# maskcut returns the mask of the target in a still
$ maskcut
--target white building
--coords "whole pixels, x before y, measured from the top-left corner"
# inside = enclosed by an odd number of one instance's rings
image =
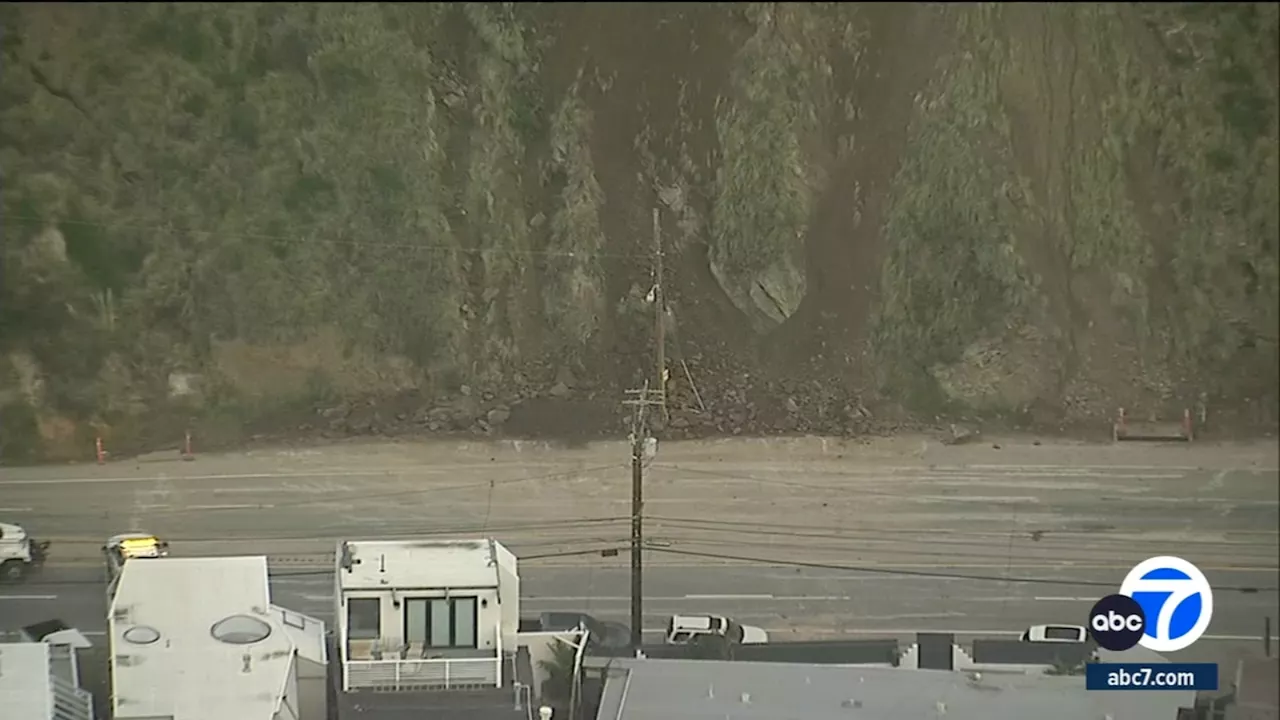
[[[427,539],[406,541],[346,541],[338,544],[335,593],[338,651],[341,658],[341,688],[345,692],[367,689],[419,691],[510,687],[519,623],[519,580],[516,557],[494,539],[448,540]]]
[[[74,659],[75,648],[68,645],[37,642],[0,643],[0,717],[28,720],[93,720],[92,696],[80,687]]]
[[[325,717],[323,686],[325,655],[323,623],[271,605],[266,557],[227,557],[219,558],[167,558],[124,564],[109,612],[108,631],[112,649],[111,670],[113,720],[308,720]],[[319,704],[305,702],[299,686],[299,676],[320,686]]]

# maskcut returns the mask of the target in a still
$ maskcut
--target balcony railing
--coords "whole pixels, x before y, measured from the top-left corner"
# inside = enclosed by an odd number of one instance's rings
[[[450,689],[501,686],[501,656],[495,653],[494,657],[474,658],[398,659],[382,660],[352,660],[345,663],[347,690],[372,689],[385,690]]]
[[[51,682],[53,690],[54,706],[54,720],[94,720],[92,697],[90,693],[80,688],[74,686],[58,677],[52,677]]]
[[[353,654],[350,645],[343,655],[343,690],[348,691],[365,689],[389,691],[438,690],[502,687],[504,678],[502,667],[504,656],[500,630],[492,650],[443,650],[451,656],[443,657],[423,657],[423,647],[416,645],[403,646],[403,654],[387,653],[377,659],[347,659]],[[375,641],[375,646],[381,646],[383,642]]]

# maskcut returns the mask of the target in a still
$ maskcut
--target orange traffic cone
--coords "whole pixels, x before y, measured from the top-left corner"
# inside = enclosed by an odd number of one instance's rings
[[[101,465],[105,464],[106,456],[106,452],[104,449],[102,438],[100,436],[96,438],[95,446],[97,463]]]
[[[194,461],[194,456],[192,446],[192,440],[190,431],[187,431],[185,435],[185,439],[182,451],[182,459],[185,461]]]

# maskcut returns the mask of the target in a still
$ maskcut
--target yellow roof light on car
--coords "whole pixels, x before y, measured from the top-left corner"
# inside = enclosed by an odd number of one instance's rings
[[[140,557],[155,557],[160,555],[162,548],[162,544],[155,536],[142,538],[129,538],[121,540],[119,547],[121,555],[127,558]]]

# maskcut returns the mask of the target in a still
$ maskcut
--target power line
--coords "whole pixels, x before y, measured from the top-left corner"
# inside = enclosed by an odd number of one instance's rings
[[[602,528],[629,520],[629,515],[616,517],[574,518],[534,523],[527,523],[485,527],[477,525],[441,527],[423,530],[416,529],[421,525],[407,522],[390,527],[404,531],[385,532],[388,526],[384,525],[379,527],[378,539],[394,540],[453,535],[492,535],[496,533],[511,533]],[[350,536],[350,532],[339,535],[326,536],[278,535],[191,536],[166,534],[161,539],[174,543],[218,542],[222,543],[312,541],[339,541]],[[105,537],[100,540],[87,538],[55,541],[53,545],[55,556],[57,547],[81,545],[103,545]],[[292,555],[303,555],[308,553],[295,553]]]
[[[470,248],[447,244],[417,243],[371,242],[251,232],[212,231],[199,229],[123,223],[108,223],[66,219],[55,221],[55,225],[71,225],[108,230],[121,230],[163,233],[180,233],[206,235],[211,237],[250,240],[267,240],[290,244],[308,244],[380,249],[407,250],[418,252],[430,252],[485,255],[490,254],[523,257],[609,259],[642,262],[648,260],[648,256],[594,251],[590,252],[489,248]],[[46,218],[5,214],[5,220],[17,220],[29,222],[49,222]]]
[[[1116,583],[1082,579],[1061,579],[1026,577],[1009,577],[993,575],[928,571],[886,567],[846,565],[790,560],[783,560],[733,554],[702,552],[650,546],[645,549],[650,551],[710,559],[736,561],[763,565],[782,566],[896,576],[982,582],[1058,585],[1065,586],[1116,588]],[[1214,592],[1239,592],[1248,594],[1264,592],[1277,592],[1277,587],[1231,586],[1214,586]]]
[[[927,549],[931,547],[938,548],[939,544],[926,545],[924,549],[885,547],[866,547],[806,542],[785,542],[745,539],[705,539],[682,537],[655,537],[651,534],[647,547],[687,546],[734,547],[787,551],[839,553],[851,555],[858,553],[877,556],[893,557],[900,560],[916,558],[935,561],[939,564],[980,561],[990,563],[996,561],[1012,564],[1015,560],[998,546],[994,545],[989,548],[992,552],[950,551],[943,549]],[[1023,557],[1022,562],[1039,562],[1092,563],[1102,562],[1106,558],[1075,555],[1059,555],[1051,558],[1041,557]],[[1273,568],[1257,568],[1268,571]],[[1105,550],[1097,550],[1099,555]]]
[[[798,535],[811,536],[809,531],[835,533],[841,536],[907,536],[921,538],[920,542],[943,542],[955,544],[948,540],[934,540],[937,535],[1005,540],[1007,534],[1003,531],[957,530],[931,531],[927,539],[922,538],[920,529],[904,527],[893,528],[870,526],[841,526],[779,523],[754,521],[718,520],[700,518],[646,515],[646,519],[659,523],[684,523],[713,526],[725,526],[725,531],[736,532],[733,528],[742,528],[742,532],[753,532],[758,528],[802,531]],[[1025,531],[1029,535],[1035,535],[1035,542],[1049,544],[1055,541],[1078,543],[1076,538],[1093,539],[1103,539],[1110,534],[1122,534],[1128,531],[1120,529],[1111,531],[1100,530],[1095,531],[1046,530],[1033,529]],[[1227,548],[1255,547],[1274,548],[1274,544],[1270,541],[1263,543],[1242,543],[1219,540],[1179,539],[1179,545],[1218,545]],[[1150,543],[1167,544],[1167,540],[1126,537],[1120,539],[1127,545],[1138,543]]]
[[[727,472],[685,467],[677,464],[653,463],[650,468],[656,470],[666,470],[753,483],[762,485],[813,490],[843,494],[855,494],[861,497],[885,497],[895,499],[908,499],[919,496],[911,493],[894,493],[836,484],[819,484],[760,477],[743,473]],[[857,475],[849,474],[835,476],[855,479]]]
[[[631,454],[632,488],[631,508],[632,516],[630,545],[631,585],[630,589],[631,601],[631,650],[638,655],[642,647],[643,595],[643,551],[644,547],[643,522],[643,476],[645,448],[649,441],[648,434],[647,413],[650,406],[660,404],[654,397],[647,380],[641,390],[627,390],[627,395],[633,397],[622,402],[634,408],[631,432]]]
[[[613,542],[604,542],[589,549],[560,551],[521,555],[517,559],[520,563],[562,558],[595,555],[616,554],[626,547],[625,537]],[[99,579],[76,579],[46,580],[36,573],[27,580],[29,584],[41,586],[105,586],[106,582]],[[310,570],[268,570],[269,578],[312,577],[332,576],[336,571],[332,568],[318,568]],[[270,556],[266,557],[270,566]]]

